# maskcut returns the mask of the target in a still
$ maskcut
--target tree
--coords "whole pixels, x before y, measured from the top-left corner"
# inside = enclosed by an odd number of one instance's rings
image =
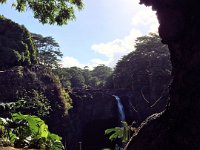
[[[150,105],[153,107],[158,102],[168,93],[168,85],[170,81],[171,77],[171,65],[169,57],[169,52],[167,46],[162,44],[160,39],[158,35],[152,33],[147,36],[144,36],[137,38],[135,47],[136,49],[127,55],[122,58],[117,64],[113,74],[113,83],[115,89],[125,89],[132,90],[138,95],[138,99],[142,99],[146,101]]]
[[[21,26],[14,22],[0,15],[0,69],[7,69],[12,67],[21,65],[22,66],[26,66],[37,63],[36,56],[36,50],[31,39],[30,33],[28,31],[24,26]]]
[[[88,85],[90,84],[91,76],[92,76],[91,71],[90,71],[88,66],[85,66],[83,70],[82,68],[82,75],[83,75],[85,80],[85,84]]]
[[[94,85],[94,81],[98,82],[96,84],[97,87],[104,87],[106,83],[106,81],[112,74],[112,70],[111,68],[104,65],[100,65],[96,67],[92,70],[91,74],[92,73],[93,78],[92,82]]]
[[[58,68],[53,70],[53,71],[59,78],[62,84],[65,88],[85,88],[89,87],[94,88],[100,88],[105,87],[107,82],[108,78],[110,78],[112,73],[112,69],[111,68],[104,65],[99,65],[92,70],[88,70],[90,69],[86,66],[82,69],[77,67],[63,68]]]
[[[55,24],[56,22],[58,26],[59,25],[67,24],[69,20],[73,20],[75,17],[74,13],[74,9],[79,9],[79,10],[83,8],[83,5],[82,0],[39,0],[35,1],[31,0],[16,0],[12,5],[17,11],[22,12],[26,11],[28,9],[32,10],[34,14],[34,18],[38,19],[41,23],[46,24],[46,23],[51,24]],[[8,1],[6,0],[0,0],[0,3],[5,3]]]
[[[148,36],[144,36],[137,38],[136,43],[136,47],[135,45],[136,50],[123,57],[117,64],[113,74],[114,86],[116,88],[125,88],[134,89],[138,85],[147,86],[151,86],[155,80],[155,82],[160,80],[160,85],[162,84],[166,85],[169,81],[171,72],[171,65],[169,57],[169,52],[167,46],[162,44],[158,35],[151,32]]]
[[[58,68],[53,70],[53,71],[59,78],[61,82],[65,89],[66,88],[68,89],[73,88],[82,88],[86,86],[85,83],[85,79],[82,72],[82,69],[77,67],[71,67],[69,68]]]
[[[36,48],[37,52],[37,55],[38,63],[50,68],[57,68],[59,65],[59,61],[60,61],[58,57],[62,57],[63,55],[61,51],[60,50],[59,44],[51,37],[43,37],[42,35],[33,33],[31,35],[34,43],[35,43]]]
[[[84,76],[83,76],[80,68],[76,67],[71,67],[69,70],[69,72],[72,78],[70,79],[71,83],[71,86],[74,88],[83,88],[85,85],[85,81]]]
[[[71,89],[72,84],[71,86],[71,80],[70,80],[72,77],[70,73],[69,72],[69,68],[55,68],[57,69],[53,69],[53,73],[58,76],[61,83],[63,87],[67,89]]]

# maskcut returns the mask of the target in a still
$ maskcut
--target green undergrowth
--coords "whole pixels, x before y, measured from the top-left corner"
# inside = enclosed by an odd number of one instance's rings
[[[65,148],[64,147],[61,141],[62,139],[61,137],[57,135],[50,132],[49,133],[48,127],[43,120],[36,116],[30,115],[24,115],[20,113],[15,113],[11,115],[11,118],[0,118],[0,131],[1,145],[6,146],[13,146],[19,148],[32,148],[44,150],[62,150]]]

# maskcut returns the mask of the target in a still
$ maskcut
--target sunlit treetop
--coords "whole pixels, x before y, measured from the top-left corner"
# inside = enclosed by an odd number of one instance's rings
[[[34,17],[35,18],[39,20],[42,24],[52,24],[63,25],[68,23],[68,21],[75,19],[75,14],[74,10],[76,9],[80,10],[84,7],[83,6],[82,0],[16,0],[12,5],[17,11],[22,12],[23,12],[29,9],[33,11]],[[5,3],[8,1],[6,0],[0,0],[0,3]]]

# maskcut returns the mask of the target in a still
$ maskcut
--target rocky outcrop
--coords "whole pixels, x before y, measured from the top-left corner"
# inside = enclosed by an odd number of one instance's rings
[[[200,119],[199,115],[200,113],[200,93],[200,58],[199,60],[200,52],[200,43],[199,39],[200,31],[200,12],[199,14],[200,6],[196,0],[189,1],[185,0],[178,1],[172,0],[141,0],[141,3],[148,5],[152,5],[154,10],[156,10],[159,22],[160,23],[159,32],[163,42],[168,45],[171,54],[172,70],[173,81],[170,87],[170,97],[169,104],[166,110],[162,115],[152,116],[146,120],[140,129],[140,131],[132,140],[127,147],[128,150],[167,150],[171,149],[194,150],[200,150],[200,127],[199,129]]]

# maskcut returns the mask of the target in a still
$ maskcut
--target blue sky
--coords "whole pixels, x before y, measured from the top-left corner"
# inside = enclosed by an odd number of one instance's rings
[[[0,7],[0,13],[16,22],[24,25],[31,32],[41,34],[44,36],[51,36],[59,43],[61,51],[64,54],[62,62],[63,66],[66,67],[76,66],[81,67],[88,66],[93,67],[99,64],[105,64],[111,67],[114,67],[117,61],[124,55],[135,49],[134,48],[134,42],[137,37],[148,34],[150,32],[156,32],[158,25],[155,13],[149,8],[138,4],[138,0],[90,0],[84,0],[84,9],[81,11],[76,11],[76,21],[70,21],[68,25],[61,26],[51,25],[43,25],[33,18],[32,12],[28,10],[27,12],[23,13],[19,13],[11,7],[10,3],[5,4]]]

